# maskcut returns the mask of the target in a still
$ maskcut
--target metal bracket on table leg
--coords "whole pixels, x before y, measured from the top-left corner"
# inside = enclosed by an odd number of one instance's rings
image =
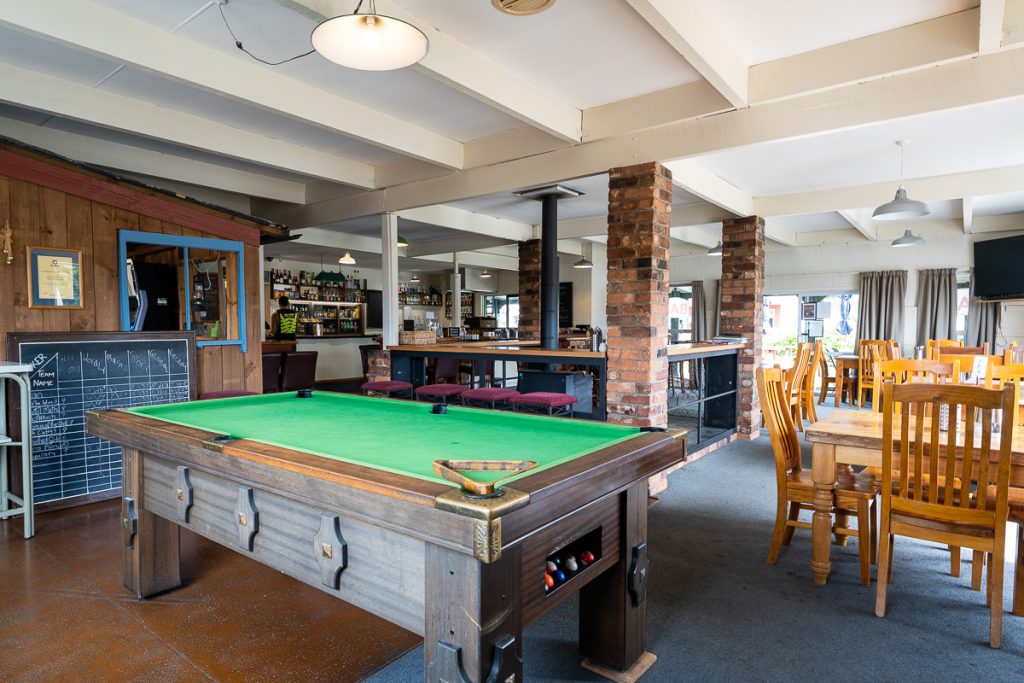
[[[125,541],[125,545],[129,550],[134,549],[134,541],[137,533],[138,525],[137,513],[134,499],[131,497],[124,497],[122,503],[122,511],[121,522],[127,537]]]
[[[471,683],[462,665],[460,647],[446,641],[438,641],[436,655],[429,668],[427,679],[430,683]],[[518,678],[516,673],[521,667],[521,661],[515,652],[515,638],[507,633],[495,642],[492,665],[486,679],[486,683],[517,683]]]
[[[646,543],[640,543],[632,549],[632,560],[628,578],[628,591],[631,597],[632,606],[637,607],[645,600],[649,569],[649,563]]]
[[[247,551],[253,551],[253,540],[259,529],[259,513],[254,503],[254,493],[251,487],[239,486],[238,495],[234,511],[238,534],[238,544]]]
[[[178,466],[175,485],[175,494],[176,508],[178,520],[184,523],[188,523],[190,509],[193,504],[193,489],[190,481],[189,468],[186,466]]]
[[[333,589],[339,589],[341,572],[347,567],[347,543],[341,533],[339,516],[322,513],[319,529],[313,540],[313,549],[314,555],[321,572],[321,583]]]

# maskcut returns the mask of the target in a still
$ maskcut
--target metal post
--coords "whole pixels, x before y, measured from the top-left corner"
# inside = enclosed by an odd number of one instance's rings
[[[542,196],[541,280],[541,307],[540,336],[542,348],[553,349],[558,348],[559,282],[557,243],[557,213],[558,195],[553,193]]]
[[[398,343],[400,318],[398,298],[398,250],[397,241],[398,237],[397,216],[391,213],[383,213],[381,217],[382,263],[382,305],[383,345],[385,349]]]

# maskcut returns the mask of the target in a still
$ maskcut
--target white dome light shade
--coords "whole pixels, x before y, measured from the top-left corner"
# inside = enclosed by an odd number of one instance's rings
[[[707,252],[708,255],[717,256],[721,256],[723,253],[723,243],[720,239],[719,242],[714,246],[710,248]]]
[[[892,241],[891,246],[897,248],[913,247],[922,245],[926,242],[922,237],[914,235],[910,229],[906,229],[904,235]]]
[[[350,252],[346,252],[343,256],[339,258],[338,263],[344,265],[356,265],[356,260],[351,256]]]
[[[871,216],[875,219],[882,221],[891,221],[906,220],[927,216],[930,212],[925,202],[909,199],[904,187],[900,185],[893,201],[882,205],[876,208]]]
[[[378,14],[351,14],[331,18],[318,25],[312,32],[311,41],[315,50],[328,60],[349,68],[370,71],[383,71],[403,68],[418,62],[427,54],[429,43],[425,34],[414,26],[398,19]]]

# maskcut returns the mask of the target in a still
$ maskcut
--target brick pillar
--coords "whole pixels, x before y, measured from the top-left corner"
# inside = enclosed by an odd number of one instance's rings
[[[390,354],[389,350],[377,349],[369,352],[367,359],[368,368],[367,381],[371,382],[378,381],[391,381],[391,371]]]
[[[630,425],[663,427],[667,425],[667,339],[669,256],[669,230],[672,195],[671,172],[658,163],[653,162],[626,167],[611,169],[609,179],[607,313],[608,372],[607,399],[609,420]]]
[[[541,296],[541,240],[535,239],[519,243],[519,309],[520,313],[518,333],[518,338],[535,340],[540,338]]]
[[[764,220],[760,217],[752,216],[724,221],[722,239],[723,243],[721,291],[720,333],[741,335],[751,340],[751,347],[739,351],[739,374],[737,427],[741,438],[754,439],[760,435],[760,407],[755,384],[754,371],[761,361],[762,331],[763,318],[762,311],[764,280]]]

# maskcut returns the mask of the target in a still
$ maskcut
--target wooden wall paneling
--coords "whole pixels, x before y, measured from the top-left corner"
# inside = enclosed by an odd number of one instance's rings
[[[0,296],[0,332],[14,331],[15,311],[14,280],[15,274],[24,272],[23,261],[24,255],[14,250],[14,262],[8,266],[2,253],[0,253],[0,292],[4,292]],[[10,182],[6,176],[0,176],[0,231],[11,218],[10,191]]]
[[[102,328],[97,327],[96,318],[95,281],[94,266],[96,253],[93,247],[92,202],[86,199],[71,195],[65,195],[68,242],[71,248],[81,249],[81,287],[83,308],[69,311],[69,330],[73,332],[95,331]]]
[[[94,293],[97,331],[115,331],[120,329],[119,311],[118,304],[117,259],[109,256],[117,253],[117,244],[115,220],[115,209],[111,206],[94,202],[92,206],[93,243],[94,251],[93,269],[94,279]]]
[[[68,236],[66,194],[62,192],[48,188],[41,188],[39,192],[41,221],[40,226],[40,246],[59,248],[68,248]],[[68,331],[70,327],[70,309],[43,309],[43,330],[50,332]]]
[[[244,390],[262,393],[262,357],[261,353],[262,323],[260,312],[260,299],[262,284],[262,265],[260,261],[258,247],[245,247],[245,252],[246,297],[247,337],[247,352],[242,360],[243,366]]]
[[[19,273],[14,274],[14,285],[12,289],[16,306],[14,322],[14,328],[18,331],[42,331],[42,309],[29,309],[28,304],[30,295],[28,279],[26,246],[34,246],[39,244],[39,186],[16,179],[12,179],[10,183],[11,223],[16,264],[21,264]]]
[[[197,389],[199,394],[207,392],[223,390],[223,346],[207,346],[197,349],[197,364],[198,368],[197,377],[198,384]]]

